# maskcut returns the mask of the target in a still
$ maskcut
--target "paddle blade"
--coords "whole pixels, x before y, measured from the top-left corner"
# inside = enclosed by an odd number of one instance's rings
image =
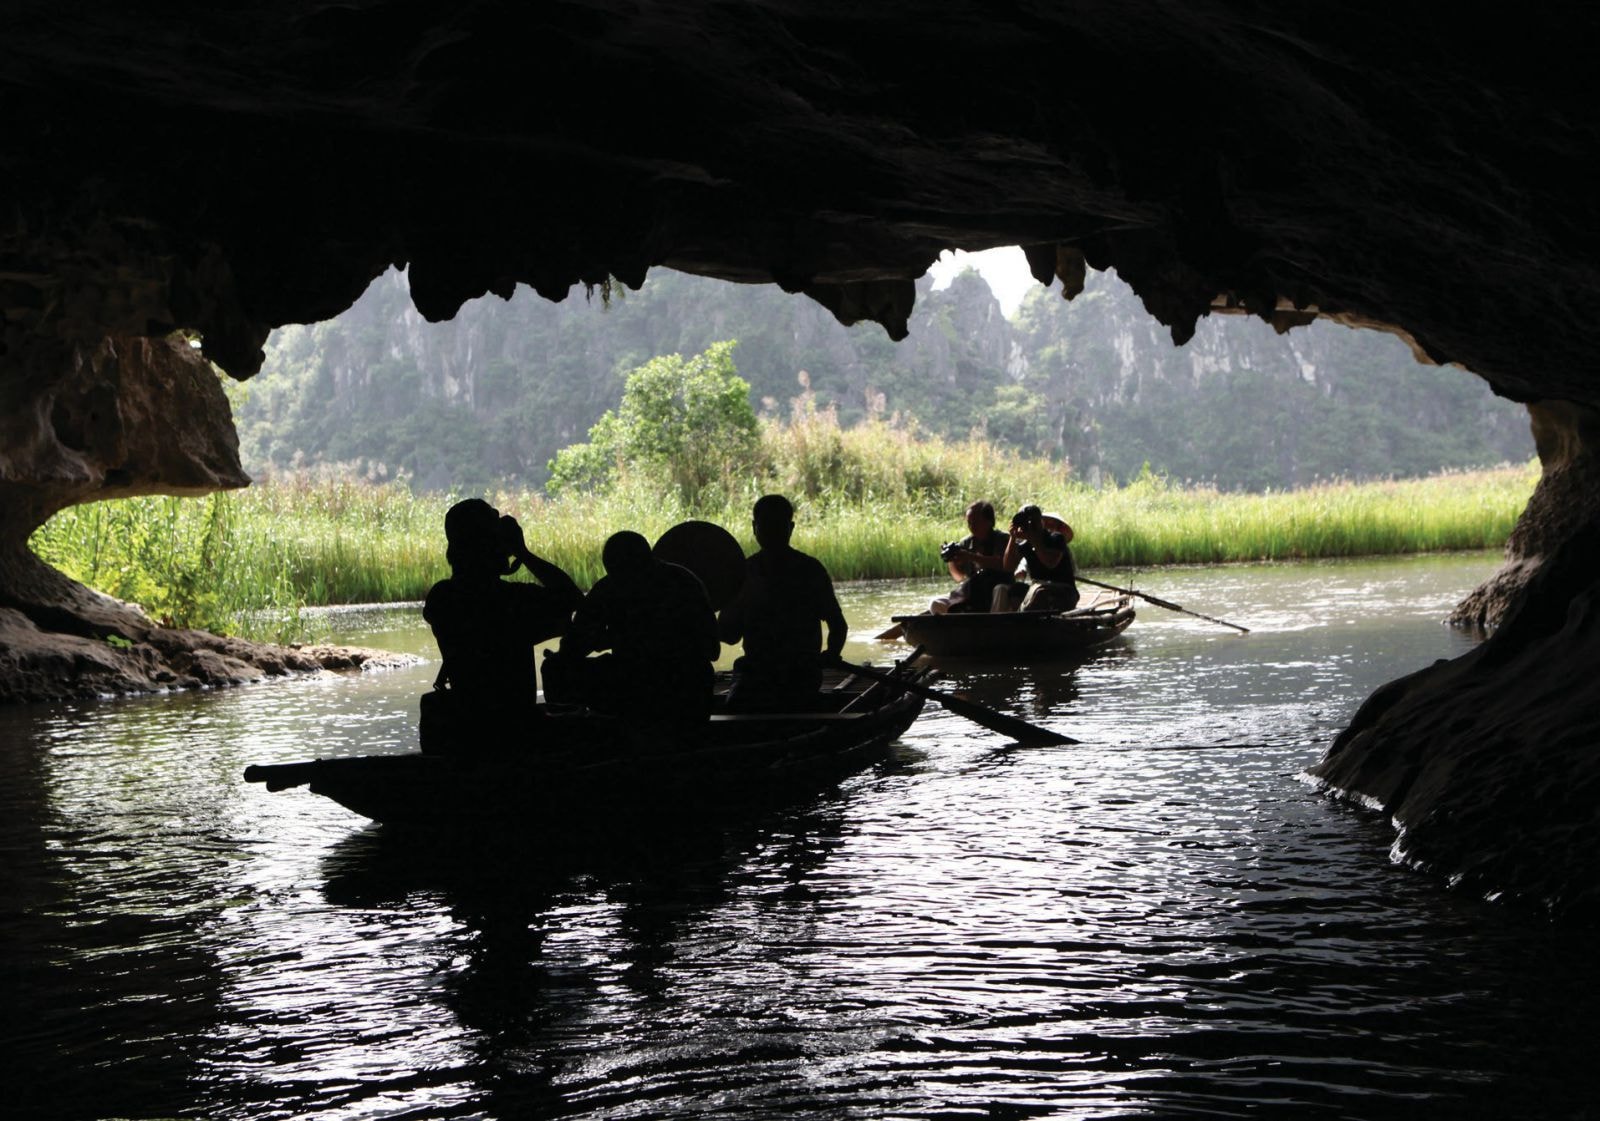
[[[941,691],[932,698],[948,710],[1025,746],[1071,745],[1081,741],[967,700],[957,695]]]
[[[1065,745],[1076,744],[1077,740],[993,710],[983,705],[890,672],[840,660],[843,667],[862,676],[887,682],[902,689],[938,703],[952,713],[1012,739],[1023,746]],[[918,647],[904,665],[920,655],[922,647]]]

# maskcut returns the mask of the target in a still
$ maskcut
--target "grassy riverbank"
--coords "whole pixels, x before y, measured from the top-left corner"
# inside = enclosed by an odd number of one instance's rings
[[[1066,480],[1049,464],[1016,460],[973,443],[886,447],[879,441],[871,474],[851,473],[849,448],[837,448],[831,475],[782,475],[767,482],[799,500],[796,546],[819,557],[839,580],[939,574],[938,544],[964,534],[961,512],[966,496],[989,496],[1005,520],[1013,508],[1030,500],[1067,519],[1076,530],[1074,554],[1083,569],[1388,554],[1497,547],[1503,543],[1538,479],[1536,465],[1440,475],[1424,479],[1360,484],[1337,482],[1291,492],[1242,495],[1144,477],[1122,487],[1094,488]],[[67,574],[179,624],[280,639],[299,633],[301,605],[417,600],[446,572],[441,521],[452,498],[346,480],[269,481],[242,492],[199,499],[144,498],[94,504],[65,510],[34,534],[34,550]],[[587,585],[599,576],[600,544],[616,529],[633,528],[652,538],[688,516],[721,522],[750,548],[747,493],[689,511],[657,489],[625,480],[608,493],[551,499],[527,491],[486,496],[523,522],[531,547]]]

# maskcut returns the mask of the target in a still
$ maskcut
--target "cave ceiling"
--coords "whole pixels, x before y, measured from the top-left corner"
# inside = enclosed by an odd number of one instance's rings
[[[465,300],[525,283],[552,299],[610,276],[635,286],[654,265],[808,293],[846,322],[874,320],[903,335],[915,278],[946,247],[1028,246],[1036,276],[1115,266],[1181,341],[1207,310],[1224,303],[1289,323],[1300,308],[1403,329],[1432,359],[1464,363],[1509,396],[1600,403],[1595,327],[1597,103],[1588,55],[1593,9],[1529,4],[1514,11],[1391,4],[927,3],[790,0],[444,4],[374,0],[278,0],[270,5],[21,3],[11,3],[0,51],[0,300],[7,357],[52,341],[197,330],[210,357],[238,378],[255,372],[270,328],[335,316],[389,265],[407,265],[418,310],[445,319]]]

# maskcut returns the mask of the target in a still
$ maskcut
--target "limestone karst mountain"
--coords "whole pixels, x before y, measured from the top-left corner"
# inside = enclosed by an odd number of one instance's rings
[[[450,321],[429,323],[415,310],[402,272],[380,276],[348,311],[322,324],[281,328],[268,340],[265,365],[235,406],[245,466],[255,473],[331,463],[428,489],[542,483],[556,450],[584,439],[591,423],[619,400],[626,371],[661,353],[695,354],[725,337],[739,340],[735,358],[758,410],[781,417],[802,391],[850,425],[870,415],[913,417],[922,430],[956,438],[978,429],[999,445],[1064,461],[1083,479],[1130,478],[1146,464],[1173,477],[1212,481],[1225,488],[1291,487],[1330,477],[1387,477],[1524,459],[1533,453],[1525,411],[1458,371],[1420,364],[1395,336],[1320,321],[1284,335],[1245,316],[1213,316],[1180,348],[1115,273],[1090,273],[1085,291],[1071,303],[1040,286],[1008,321],[983,278],[969,271],[938,291],[924,278],[905,341],[891,344],[873,325],[843,326],[815,302],[792,300],[770,286],[738,285],[656,269],[639,291],[601,303],[599,297],[551,303],[528,291],[470,301]]]

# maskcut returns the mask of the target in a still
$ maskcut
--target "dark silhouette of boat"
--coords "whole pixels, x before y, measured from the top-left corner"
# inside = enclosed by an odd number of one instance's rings
[[[964,657],[1017,661],[1028,661],[1079,656],[1115,639],[1135,620],[1131,597],[1119,596],[1066,612],[960,612],[893,616],[903,639],[935,657]]]
[[[925,699],[890,681],[830,670],[815,711],[769,714],[718,713],[688,741],[655,735],[644,722],[580,713],[539,712],[541,745],[524,749],[473,750],[466,744],[453,751],[318,759],[304,762],[249,766],[243,776],[274,791],[303,786],[385,826],[481,832],[610,831],[772,807],[817,793],[889,756],[890,745],[913,723]],[[893,677],[917,686],[932,672],[901,665]]]

